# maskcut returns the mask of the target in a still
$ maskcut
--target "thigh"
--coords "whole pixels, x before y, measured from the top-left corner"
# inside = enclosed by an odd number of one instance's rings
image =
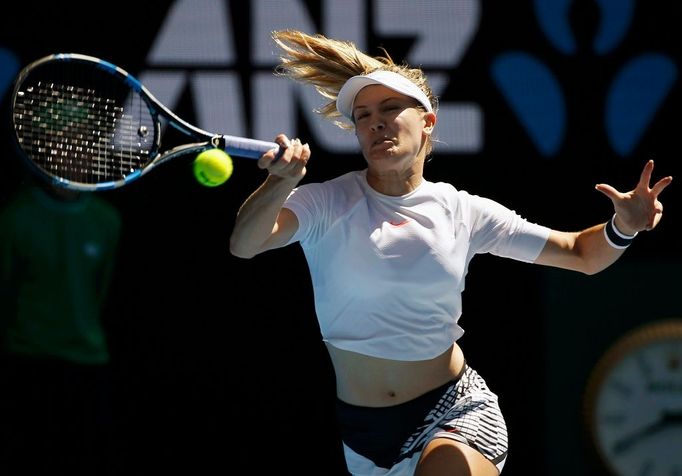
[[[463,443],[447,438],[435,438],[423,450],[414,476],[447,476],[451,475],[490,476],[498,476],[499,472],[496,466],[478,451]]]

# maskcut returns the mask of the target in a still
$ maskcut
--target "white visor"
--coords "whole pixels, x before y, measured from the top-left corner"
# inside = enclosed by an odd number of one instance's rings
[[[378,70],[365,75],[360,75],[354,76],[347,80],[340,90],[337,97],[336,104],[337,110],[344,116],[352,121],[352,115],[354,100],[359,91],[366,86],[376,84],[382,85],[409,97],[416,99],[419,103],[425,107],[427,111],[432,112],[433,108],[426,94],[414,83],[402,75],[391,71]]]

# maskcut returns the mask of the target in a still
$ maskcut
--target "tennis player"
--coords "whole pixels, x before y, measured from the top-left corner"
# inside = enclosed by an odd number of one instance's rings
[[[614,214],[603,222],[577,232],[561,232],[529,221],[498,202],[460,190],[447,183],[425,181],[423,173],[437,123],[437,102],[421,69],[395,64],[389,55],[370,57],[348,42],[291,30],[274,32],[273,38],[282,51],[278,74],[315,87],[329,102],[319,110],[322,116],[354,131],[367,167],[324,182],[302,184],[311,154],[309,145],[281,134],[275,140],[287,149],[277,161],[274,152],[264,154],[257,164],[268,172],[266,180],[244,202],[237,215],[230,243],[232,254],[247,259],[269,250],[299,242],[309,265],[319,326],[335,370],[338,417],[348,471],[355,475],[449,475],[495,476],[502,471],[508,452],[507,430],[497,396],[474,369],[468,365],[457,342],[464,330],[457,324],[462,312],[461,296],[469,263],[476,254],[487,253],[524,262],[595,274],[617,261],[640,231],[654,229],[661,219],[663,207],[657,197],[673,180],[666,176],[650,187],[654,163],[647,162],[634,189],[623,193],[604,183],[596,186],[614,205]]]

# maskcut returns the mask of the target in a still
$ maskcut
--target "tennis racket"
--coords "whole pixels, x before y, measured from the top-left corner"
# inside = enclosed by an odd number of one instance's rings
[[[139,178],[159,164],[181,156],[194,155],[208,148],[218,147],[235,156],[256,159],[266,152],[280,147],[277,143],[207,132],[183,120],[156,99],[140,81],[119,67],[101,59],[79,54],[53,54],[34,61],[21,70],[15,81],[10,103],[13,129],[19,149],[35,171],[45,176],[57,185],[70,189],[93,191],[119,188]],[[162,132],[168,124],[189,137],[188,143],[165,150],[161,149]]]

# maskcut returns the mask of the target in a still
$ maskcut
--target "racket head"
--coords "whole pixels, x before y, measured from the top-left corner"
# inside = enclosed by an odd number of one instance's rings
[[[118,188],[139,177],[152,166],[160,148],[161,126],[158,116],[145,94],[143,86],[133,77],[123,70],[105,61],[90,56],[75,54],[55,54],[38,59],[22,69],[15,81],[10,103],[13,132],[15,142],[32,169],[61,187],[90,191]]]

